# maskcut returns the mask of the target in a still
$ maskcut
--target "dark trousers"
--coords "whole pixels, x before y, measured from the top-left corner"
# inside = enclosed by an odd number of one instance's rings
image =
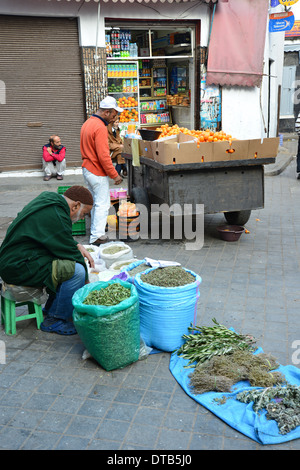
[[[120,176],[121,169],[122,170],[123,170],[127,171],[126,164],[117,164],[115,168],[116,168],[116,170]]]
[[[297,173],[300,173],[300,136],[299,134],[298,140],[298,144],[297,159]]]

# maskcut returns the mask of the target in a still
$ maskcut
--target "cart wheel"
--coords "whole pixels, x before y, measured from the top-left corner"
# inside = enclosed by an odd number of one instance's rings
[[[241,225],[241,226],[245,225],[248,221],[251,215],[251,210],[243,210],[241,211],[226,212],[225,211],[224,216],[226,220],[229,224],[237,225]]]

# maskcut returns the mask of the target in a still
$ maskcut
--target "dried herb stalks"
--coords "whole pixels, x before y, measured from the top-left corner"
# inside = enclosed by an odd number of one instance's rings
[[[187,330],[196,332],[194,334],[184,335],[181,337],[187,341],[177,350],[177,355],[189,360],[187,366],[189,366],[195,362],[198,363],[202,363],[210,359],[214,356],[219,355],[231,354],[236,350],[253,350],[252,344],[255,343],[254,338],[248,335],[240,335],[220,324],[215,319],[211,319],[215,325],[211,327],[190,326]]]
[[[254,355],[249,351],[244,351],[238,350],[231,354],[219,356],[215,356],[204,363],[199,363],[192,374],[190,374],[190,383],[194,393],[199,394],[210,391],[225,392],[230,392],[234,383],[244,380],[248,380],[251,386],[270,386],[285,382],[284,376],[278,372],[271,372],[279,366],[274,357],[266,354],[260,354]]]

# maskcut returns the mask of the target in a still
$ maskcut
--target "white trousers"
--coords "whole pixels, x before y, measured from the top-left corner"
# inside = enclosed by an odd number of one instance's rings
[[[88,188],[92,194],[94,202],[92,211],[91,212],[91,220],[90,239],[90,243],[92,243],[102,236],[105,236],[105,229],[107,221],[107,217],[109,212],[110,206],[109,176],[97,176],[90,172],[85,168],[83,168],[83,174],[85,182]]]
[[[45,176],[49,176],[62,175],[64,174],[66,167],[66,160],[65,158],[60,162],[56,161],[56,162],[55,166],[54,164],[51,160],[51,162],[46,162],[44,159],[42,160],[43,164],[43,169]]]

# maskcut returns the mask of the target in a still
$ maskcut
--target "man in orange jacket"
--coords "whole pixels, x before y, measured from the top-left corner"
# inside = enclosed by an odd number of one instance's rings
[[[83,161],[82,166],[84,179],[88,188],[92,194],[94,202],[93,208],[91,212],[91,221],[90,244],[99,245],[110,240],[105,235],[105,230],[110,203],[109,178],[113,179],[116,185],[120,184],[123,180],[115,169],[111,159],[108,141],[108,132],[107,127],[109,123],[114,121],[119,112],[123,112],[122,108],[119,108],[115,99],[109,95],[100,102],[100,106],[97,112],[90,117],[82,126],[80,142],[81,154]]]

